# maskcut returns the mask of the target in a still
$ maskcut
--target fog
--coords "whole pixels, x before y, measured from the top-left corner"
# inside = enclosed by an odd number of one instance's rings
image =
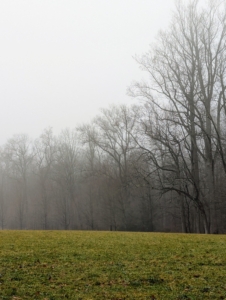
[[[126,94],[126,89],[133,80],[141,79],[143,75],[133,57],[148,51],[149,45],[155,38],[159,30],[167,25],[174,5],[174,0],[141,0],[110,1],[98,0],[75,1],[23,0],[19,1],[1,0],[0,5],[0,36],[1,40],[0,55],[0,92],[1,96],[0,125],[0,144],[4,143],[14,134],[26,133],[33,138],[39,136],[44,128],[51,127],[57,135],[63,128],[73,128],[79,123],[87,122],[96,115],[100,107],[107,107],[109,103],[120,104],[133,102]]]
[[[226,130],[226,38],[225,31],[226,1],[179,1],[175,11],[173,1],[122,1],[0,1],[0,32],[2,44],[0,50],[1,102],[0,163],[0,229],[74,229],[152,231],[195,233],[226,233],[226,144],[225,140]]]

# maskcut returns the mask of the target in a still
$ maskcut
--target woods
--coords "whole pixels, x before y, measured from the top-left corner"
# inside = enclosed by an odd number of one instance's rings
[[[185,5],[179,1],[168,29],[159,33],[156,42],[145,55],[136,58],[137,62],[149,77],[146,81],[133,83],[127,92],[137,99],[137,105],[124,105],[105,108],[90,123],[78,126],[73,130],[66,129],[56,137],[51,128],[46,129],[36,140],[32,141],[25,135],[15,135],[1,148],[0,159],[0,228],[35,229],[75,229],[153,231],[211,233],[224,233],[226,229],[226,143],[225,139],[226,127],[226,6],[218,1],[209,1],[209,6],[201,7],[199,1],[194,0]]]

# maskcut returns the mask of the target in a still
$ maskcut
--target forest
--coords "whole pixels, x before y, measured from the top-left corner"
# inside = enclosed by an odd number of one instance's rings
[[[115,105],[101,109],[99,114],[90,123],[78,125],[73,129],[65,129],[58,135],[54,135],[53,128],[46,128],[37,139],[32,140],[26,134],[15,135],[0,147],[0,229],[23,229],[106,230],[176,232],[193,233],[226,233],[226,54],[226,2],[211,1],[205,6],[201,6],[198,0],[194,0],[185,5],[178,1],[171,22],[166,30],[160,32],[147,53],[135,58],[139,67],[143,70],[147,79],[140,82],[134,82],[128,89],[128,94],[137,100],[137,105]]]

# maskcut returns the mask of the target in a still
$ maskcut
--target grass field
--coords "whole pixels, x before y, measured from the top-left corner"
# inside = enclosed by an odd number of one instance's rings
[[[145,233],[58,231],[0,231],[0,299],[44,299],[48,300],[63,299],[109,299],[113,300],[128,299],[182,299],[226,299],[226,236],[194,235]]]

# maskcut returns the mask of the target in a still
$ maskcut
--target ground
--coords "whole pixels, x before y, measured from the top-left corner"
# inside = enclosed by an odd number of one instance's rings
[[[112,300],[129,299],[178,299],[226,299],[226,236],[220,235],[194,235],[150,233],[101,232],[73,231],[7,231],[0,231],[0,300],[11,299],[17,300],[24,299],[43,299],[47,300],[70,299],[84,300],[93,299],[108,299]]]

